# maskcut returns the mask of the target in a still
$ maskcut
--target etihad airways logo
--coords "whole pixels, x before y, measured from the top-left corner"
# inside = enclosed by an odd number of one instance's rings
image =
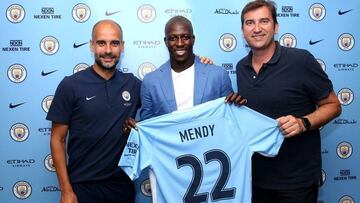
[[[164,12],[170,16],[168,17],[178,16],[191,17],[192,11],[193,13],[192,9],[188,8],[168,8],[167,10],[166,8]]]
[[[159,40],[135,40],[134,42],[133,40],[133,45],[137,47],[138,48],[157,48],[160,44],[161,46],[161,41]]]

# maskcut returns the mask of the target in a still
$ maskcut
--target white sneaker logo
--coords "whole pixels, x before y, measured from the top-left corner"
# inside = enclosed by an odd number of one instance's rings
[[[97,96],[94,96],[90,97],[86,97],[87,102],[88,101],[96,97]]]

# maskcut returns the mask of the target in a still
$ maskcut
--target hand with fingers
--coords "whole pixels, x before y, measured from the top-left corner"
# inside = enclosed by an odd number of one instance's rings
[[[130,133],[131,129],[133,129],[137,130],[137,126],[136,125],[137,121],[136,120],[132,118],[127,118],[129,119],[126,119],[123,125],[123,130],[124,134],[128,136]]]
[[[291,115],[286,115],[288,116],[283,116],[277,119],[279,127],[283,135],[287,138],[295,136],[300,134],[306,131],[306,129],[302,122],[301,118],[297,118]]]
[[[238,93],[236,93],[232,92],[227,95],[225,99],[225,103],[232,104],[233,102],[236,106],[240,106],[243,105],[247,103],[247,99],[246,99],[243,97]]]
[[[212,59],[204,56],[199,56],[200,60],[201,63],[206,64],[212,65],[213,63]]]

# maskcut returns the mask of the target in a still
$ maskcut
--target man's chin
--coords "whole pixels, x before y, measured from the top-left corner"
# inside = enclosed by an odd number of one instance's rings
[[[113,64],[108,64],[100,63],[97,61],[96,62],[97,64],[102,70],[107,71],[111,71],[115,70],[117,63]]]
[[[103,70],[107,71],[111,71],[115,70],[116,66],[117,65],[112,65],[114,66],[100,66]]]

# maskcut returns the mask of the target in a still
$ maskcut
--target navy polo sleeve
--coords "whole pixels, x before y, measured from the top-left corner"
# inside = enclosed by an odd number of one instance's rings
[[[305,74],[304,76],[305,78],[309,78],[304,85],[312,100],[316,102],[324,98],[326,98],[333,89],[333,86],[331,81],[321,67],[321,66],[310,52],[306,51],[305,62],[304,69],[306,70],[301,72]]]
[[[69,124],[71,118],[73,107],[73,98],[74,96],[72,86],[71,88],[70,78],[66,77],[60,82],[60,83],[57,88],[52,102],[48,113],[46,119],[51,121],[65,124]]]

